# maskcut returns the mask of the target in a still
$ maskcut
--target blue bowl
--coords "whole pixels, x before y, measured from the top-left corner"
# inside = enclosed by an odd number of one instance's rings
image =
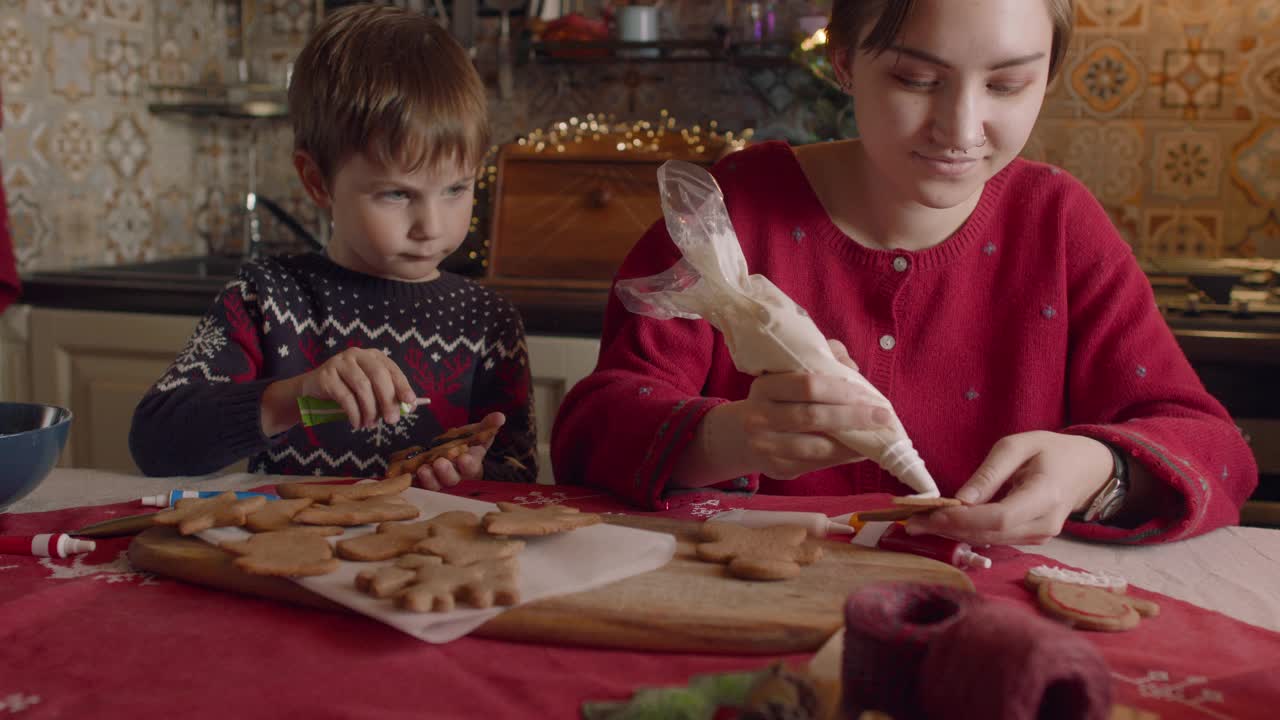
[[[0,402],[0,511],[27,495],[41,483],[53,468],[66,442],[72,418],[70,410],[52,405]]]

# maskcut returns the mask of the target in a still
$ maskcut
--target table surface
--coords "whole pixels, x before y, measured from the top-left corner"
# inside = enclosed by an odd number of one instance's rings
[[[1138,547],[1095,544],[1057,537],[1044,545],[1020,547],[1025,551],[1042,555],[1072,566],[1121,575],[1133,584],[1274,631],[1280,631],[1280,530],[1232,526],[1179,543]],[[79,469],[55,469],[38,489],[9,508],[7,512],[24,513],[122,502],[179,488],[190,489],[244,490],[269,483],[297,481],[308,479],[240,473],[204,478],[155,478]]]
[[[585,700],[622,700],[641,688],[681,686],[699,674],[760,669],[779,658],[720,654],[666,653],[514,643],[470,637],[439,645],[422,642],[364,617],[323,612],[209,590],[132,571],[125,554],[128,537],[102,541],[93,555],[65,559],[0,557],[0,704],[0,710],[28,717],[132,718],[174,714],[194,718],[303,716],[342,717],[574,717]],[[1280,531],[1229,528],[1164,547],[1103,547],[1058,538],[1041,547],[988,549],[994,568],[970,573],[976,588],[988,601],[1035,608],[1021,580],[1032,566],[1056,562],[1082,569],[1123,573],[1138,594],[1160,602],[1161,614],[1126,633],[1082,633],[1104,657],[1112,674],[1112,699],[1145,713],[1144,718],[1272,718],[1280,696],[1280,634],[1264,628],[1280,629]],[[307,478],[238,474],[212,478],[148,478],[85,470],[57,470],[32,494],[0,515],[0,535],[56,531],[142,511],[135,499],[176,489],[246,489]],[[888,496],[797,498],[696,497],[655,516],[698,520],[730,507],[770,510],[825,510],[833,514],[884,506]],[[454,492],[486,502],[505,500],[527,505],[565,502],[588,511],[627,512],[616,500],[591,488],[472,482]],[[976,650],[969,667],[985,668],[998,659]],[[809,662],[810,653],[780,658],[791,663]],[[967,679],[981,683],[985,669]]]

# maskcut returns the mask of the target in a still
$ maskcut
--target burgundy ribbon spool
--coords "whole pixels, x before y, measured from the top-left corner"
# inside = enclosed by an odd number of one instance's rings
[[[920,671],[920,705],[926,718],[969,717],[991,720],[1105,720],[1110,716],[1112,683],[1109,668],[1095,646],[1075,630],[1010,603],[987,601],[968,608],[964,616],[933,637]]]
[[[922,717],[919,700],[921,669],[932,640],[963,617],[971,606],[980,601],[976,594],[950,587],[907,583],[872,585],[851,595],[845,606],[846,631],[842,666],[843,682],[843,700],[848,717],[856,717],[864,710],[877,710],[887,713],[896,720],[907,720]]]

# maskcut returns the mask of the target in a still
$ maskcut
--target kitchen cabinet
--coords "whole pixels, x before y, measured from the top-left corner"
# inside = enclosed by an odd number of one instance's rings
[[[61,466],[138,473],[127,448],[130,419],[138,401],[183,347],[200,318],[196,316],[98,311],[17,305],[0,317],[0,399],[45,402],[70,408],[75,416]],[[533,381],[540,472],[538,482],[553,483],[549,455],[549,439],[554,416],[565,393],[594,367],[599,346],[598,340],[573,337],[530,335],[528,339]]]

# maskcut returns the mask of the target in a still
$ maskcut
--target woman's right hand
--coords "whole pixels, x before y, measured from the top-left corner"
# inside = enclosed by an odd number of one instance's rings
[[[307,373],[271,384],[264,393],[262,404],[263,430],[269,436],[282,432],[300,421],[296,398],[304,395],[338,402],[354,429],[374,426],[380,419],[392,425],[400,420],[399,402],[414,403],[415,394],[402,370],[390,357],[376,349],[348,348]]]
[[[892,423],[892,413],[876,401],[868,391],[838,377],[806,373],[765,374],[755,379],[746,398],[713,408],[703,419],[693,446],[699,450],[686,454],[690,462],[677,468],[672,477],[678,483],[694,486],[716,483],[737,475],[760,473],[779,479],[790,479],[806,473],[862,459],[861,455],[830,436],[833,432],[852,429],[868,429]],[[856,366],[840,341],[830,340],[836,358],[856,370]]]

